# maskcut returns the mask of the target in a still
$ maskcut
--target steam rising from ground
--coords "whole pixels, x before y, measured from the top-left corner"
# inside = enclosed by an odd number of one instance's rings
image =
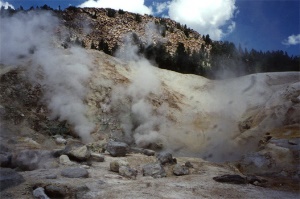
[[[161,91],[161,82],[155,73],[154,68],[147,59],[138,55],[138,48],[134,43],[130,34],[124,37],[125,45],[116,52],[117,57],[128,62],[129,65],[134,68],[136,72],[132,82],[127,88],[119,87],[114,89],[112,99],[113,97],[113,103],[117,104],[125,98],[129,100],[131,105],[127,108],[130,110],[123,110],[120,114],[120,119],[122,124],[122,128],[125,133],[126,139],[132,142],[132,138],[134,138],[134,142],[139,146],[146,147],[150,144],[159,142],[162,138],[158,131],[163,126],[164,116],[163,106],[159,107],[155,110],[148,97],[152,94],[160,95]],[[146,33],[150,33],[146,37],[146,41],[153,41],[153,39],[149,39],[158,29],[151,24],[147,24],[145,28],[147,29]]]
[[[87,108],[83,101],[87,92],[85,84],[89,77],[91,72],[89,57],[84,50],[74,46],[67,50],[60,48],[56,38],[59,34],[64,35],[59,28],[59,20],[48,12],[28,12],[26,13],[18,13],[10,17],[1,17],[1,32],[0,36],[1,52],[0,63],[6,65],[10,65],[14,67],[20,67],[26,69],[29,80],[33,83],[42,85],[44,95],[43,100],[51,111],[51,119],[58,118],[61,120],[66,120],[73,126],[75,131],[81,138],[85,142],[90,141],[90,133],[95,126],[87,119],[86,114]]]

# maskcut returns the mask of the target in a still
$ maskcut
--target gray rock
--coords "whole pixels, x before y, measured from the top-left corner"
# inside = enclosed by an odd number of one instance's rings
[[[25,150],[18,153],[18,154],[12,157],[12,164],[14,167],[18,167],[20,169],[24,171],[29,171],[34,170],[40,168],[53,168],[57,166],[58,165],[53,164],[53,163],[55,160],[52,155],[52,153],[51,151],[41,150]]]
[[[154,156],[155,155],[155,151],[149,149],[145,149],[136,147],[131,147],[131,152],[135,153],[139,153],[149,156]]]
[[[51,198],[64,198],[67,194],[67,190],[66,188],[62,186],[52,185],[47,185],[45,188],[45,193]]]
[[[122,176],[132,179],[136,179],[137,173],[138,173],[136,169],[131,168],[127,166],[120,166],[119,169],[119,174]]]
[[[72,140],[73,141],[69,141],[66,146],[63,150],[59,150],[55,152],[55,156],[58,157],[62,155],[68,155],[71,159],[79,161],[85,161],[84,156],[85,149],[84,146],[86,146],[82,143],[81,142]],[[79,156],[77,153],[81,154]],[[80,157],[78,159],[77,155]]]
[[[39,199],[51,199],[45,194],[44,189],[45,188],[39,187],[37,188],[33,191],[33,194],[34,198]]]
[[[189,168],[193,168],[193,164],[192,166],[191,162],[187,161],[185,164],[185,166]]]
[[[155,151],[148,149],[144,149],[143,154],[144,154],[148,156],[154,156],[155,155]]]
[[[59,158],[59,163],[63,165],[68,165],[68,166],[76,164],[74,162],[70,161],[69,157],[66,155],[61,155]]]
[[[158,161],[163,165],[168,164],[166,163],[172,164],[176,164],[177,162],[175,158],[173,158],[171,153],[165,152],[160,152],[162,153],[158,153],[156,157],[157,157]]]
[[[111,156],[115,157],[119,157],[126,156],[126,155],[128,151],[129,147],[126,143],[120,142],[111,141],[107,143],[106,149],[110,154]]]
[[[92,151],[90,159],[93,161],[100,162],[104,162],[105,161],[105,157],[102,155],[98,153],[93,153]]]
[[[117,161],[113,161],[111,162],[110,163],[110,170],[114,172],[119,172],[119,167],[120,167],[118,162]]]
[[[91,155],[89,150],[88,150],[87,146],[83,145],[85,146],[75,147],[73,147],[72,150],[69,151],[68,156],[72,157],[77,160],[80,161],[86,161],[90,156]]]
[[[173,174],[177,176],[186,175],[190,174],[189,173],[189,171],[188,167],[179,165],[180,164],[176,164],[173,169]]]
[[[129,165],[128,162],[120,160],[116,161],[114,161],[110,162],[110,170],[114,172],[119,172],[119,168],[122,166],[127,166]]]
[[[247,179],[243,177],[242,177],[239,175],[221,175],[223,176],[218,176],[213,178],[215,181],[224,183],[239,184],[247,184]]]
[[[164,169],[161,164],[157,163],[151,163],[144,165],[142,169],[143,176],[151,176],[155,178],[159,178],[166,177],[166,173]]]
[[[68,167],[70,168],[66,168],[62,170],[61,175],[65,177],[72,178],[88,178],[88,174],[89,175],[87,170],[83,168],[75,167]]]
[[[8,168],[0,168],[0,191],[2,191],[10,187],[13,187],[18,185],[24,182],[25,181],[22,175],[21,175],[17,172],[12,169]]]
[[[11,167],[11,164],[12,154],[8,152],[0,152],[0,167]]]

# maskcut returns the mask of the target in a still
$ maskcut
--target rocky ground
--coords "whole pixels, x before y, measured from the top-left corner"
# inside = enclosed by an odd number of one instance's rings
[[[219,81],[212,81],[198,76],[181,74],[152,67],[140,69],[141,65],[147,65],[142,61],[126,63],[97,51],[89,50],[91,74],[86,85],[87,93],[83,101],[87,108],[86,118],[94,124],[90,137],[83,142],[71,123],[58,117],[51,117],[51,107],[44,98],[49,88],[28,79],[27,66],[11,67],[1,65],[0,69],[0,131],[1,151],[0,155],[1,173],[0,178],[1,198],[298,198],[300,193],[299,185],[300,173],[299,169],[300,133],[299,129],[300,89],[299,73],[281,73],[255,74],[238,78]]]

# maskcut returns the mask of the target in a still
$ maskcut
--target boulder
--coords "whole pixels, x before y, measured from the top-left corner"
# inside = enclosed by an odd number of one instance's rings
[[[119,172],[119,168],[122,166],[128,166],[128,162],[120,160],[116,161],[114,161],[110,162],[110,170],[114,172]]]
[[[93,161],[100,162],[104,162],[105,161],[105,157],[102,155],[101,154],[92,152],[91,155],[90,159]]]
[[[11,167],[11,164],[12,154],[8,152],[0,152],[0,167]]]
[[[68,167],[70,168],[66,168],[61,171],[61,175],[68,178],[87,178],[88,176],[89,175],[87,170],[83,168],[75,167]]]
[[[189,171],[188,167],[184,166],[179,165],[181,164],[176,164],[173,169],[173,174],[177,176],[186,175],[190,174],[189,173]]]
[[[22,170],[25,171],[29,171],[41,168],[52,168],[57,167],[57,164],[55,164],[55,160],[51,151],[43,150],[24,150],[12,157],[12,163],[13,167],[17,167]]]
[[[68,166],[72,165],[76,164],[75,163],[71,161],[67,155],[61,155],[59,158],[59,163],[63,165],[68,165]]]
[[[126,143],[120,142],[111,141],[107,143],[106,149],[110,154],[111,156],[115,157],[119,157],[126,156],[126,155],[128,151],[129,147]]]
[[[242,170],[244,174],[261,175],[275,175],[279,176],[286,177],[286,173],[280,171],[286,171],[290,174],[297,172],[299,169],[297,164],[294,162],[298,162],[293,153],[293,151],[283,146],[288,146],[287,140],[283,143],[278,139],[277,142],[271,141],[274,139],[271,139],[270,142],[265,145],[263,149],[257,152],[253,152],[248,154],[246,154],[242,157],[237,166]],[[290,146],[293,147],[294,145]]]
[[[39,187],[37,188],[33,191],[33,194],[34,198],[39,199],[51,199],[45,194],[44,189],[43,187]]]
[[[87,146],[83,145],[85,146],[75,147],[74,147],[69,151],[68,156],[69,156],[79,161],[85,161],[89,158],[91,154],[87,147]]]
[[[142,169],[143,176],[151,176],[155,178],[159,178],[166,177],[166,173],[162,165],[158,163],[150,163],[145,165],[144,165]]]
[[[19,174],[19,173],[12,169],[8,168],[0,168],[0,191],[2,191],[10,187],[13,187],[18,185],[24,182],[25,181],[22,175]]]
[[[67,190],[66,188],[62,186],[52,185],[47,185],[45,188],[45,193],[51,198],[65,198],[65,197],[67,194]]]
[[[173,158],[171,153],[165,152],[160,152],[162,153],[158,153],[156,157],[161,164],[163,165],[168,164],[176,164],[177,162],[175,158]]]
[[[54,152],[54,156],[56,157],[60,157],[62,155],[68,155],[71,160],[79,161],[80,162],[85,161],[89,159],[91,155],[91,153],[88,147],[82,143],[81,142],[72,140],[73,141],[69,141],[66,146],[63,150],[57,150]]]
[[[120,175],[125,177],[128,178],[132,179],[136,179],[137,173],[138,173],[136,169],[131,168],[127,166],[120,166],[119,169],[119,173]]]

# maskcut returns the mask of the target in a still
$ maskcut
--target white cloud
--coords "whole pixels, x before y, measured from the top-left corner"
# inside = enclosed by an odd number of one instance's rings
[[[295,45],[300,44],[300,34],[296,35],[292,35],[290,36],[282,42],[282,44],[290,46],[288,45]]]
[[[188,26],[199,32],[201,34],[209,34],[212,39],[216,40],[220,40],[224,35],[228,34],[234,30],[235,24],[232,20],[234,17],[236,11],[235,0],[177,0],[173,0],[169,6],[169,16],[170,18]],[[223,29],[227,29],[225,33]]]
[[[110,8],[118,10],[118,9],[122,9],[125,11],[127,11],[142,14],[152,14],[152,10],[151,7],[148,7],[144,5],[144,0],[89,0],[79,5],[79,7],[85,7]]]
[[[170,3],[170,1],[168,1],[166,2],[161,3],[157,2],[153,2],[152,4],[155,9],[155,14],[160,14],[164,12],[166,10],[167,10]]]
[[[6,9],[8,9],[8,7],[12,7],[10,8],[14,9],[14,6],[8,3],[9,2],[4,2],[1,0],[0,1],[0,9],[2,6]]]

